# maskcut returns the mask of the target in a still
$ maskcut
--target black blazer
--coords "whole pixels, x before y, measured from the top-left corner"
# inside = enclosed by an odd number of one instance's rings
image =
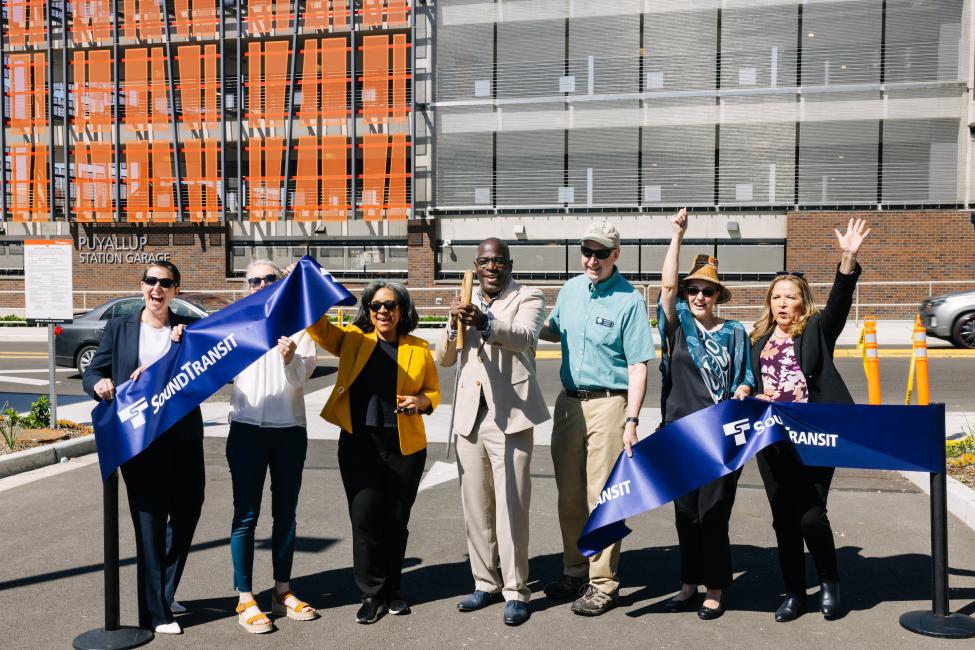
[[[837,271],[826,305],[820,312],[811,317],[803,333],[794,340],[796,358],[807,382],[810,403],[855,403],[833,361],[833,354],[836,342],[846,323],[852,304],[855,287],[862,270],[858,262],[853,272],[847,275]],[[752,370],[756,383],[756,395],[763,392],[760,355],[772,334],[771,330],[752,346],[751,355]]]
[[[102,379],[108,377],[118,386],[128,380],[133,372],[139,367],[139,340],[142,309],[130,315],[111,319],[107,323],[97,350],[83,376],[83,387],[86,393],[95,400],[101,401],[94,389],[95,384]],[[170,323],[174,325],[184,324],[189,325],[197,319],[178,315],[169,310]]]

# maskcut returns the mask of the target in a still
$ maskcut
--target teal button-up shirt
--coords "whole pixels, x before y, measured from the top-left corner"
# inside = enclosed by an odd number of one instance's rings
[[[647,361],[655,357],[655,353],[646,303],[640,293],[615,270],[610,277],[594,286],[586,274],[574,277],[564,285],[548,320],[550,329],[560,333],[562,358],[560,375],[563,386],[570,390],[606,388],[616,390],[628,389],[628,366]]]

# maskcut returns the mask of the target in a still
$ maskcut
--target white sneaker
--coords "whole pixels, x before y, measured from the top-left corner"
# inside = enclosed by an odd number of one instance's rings
[[[177,635],[182,634],[182,629],[180,625],[176,622],[173,622],[156,626],[155,631],[156,634],[162,634]]]
[[[171,612],[174,614],[181,614],[187,612],[187,608],[179,603],[177,600],[173,600],[171,604]]]

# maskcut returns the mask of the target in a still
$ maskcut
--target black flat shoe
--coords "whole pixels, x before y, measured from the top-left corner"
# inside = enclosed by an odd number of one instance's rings
[[[775,612],[775,620],[778,622],[787,622],[792,621],[808,611],[805,594],[799,596],[787,595],[784,601]]]
[[[820,610],[826,620],[833,620],[837,618],[841,615],[840,604],[840,587],[838,582],[832,582],[826,581],[821,583],[820,600]]]
[[[683,612],[693,610],[697,605],[700,593],[696,593],[685,599],[681,600],[674,598],[667,600],[664,604],[665,609],[670,612]]]
[[[387,606],[380,598],[374,597],[365,597],[361,606],[357,612],[356,617],[357,624],[370,624],[375,622],[387,613]]]
[[[718,608],[711,608],[702,604],[698,611],[698,617],[702,620],[713,620],[722,616],[725,611],[724,598],[724,594],[722,594],[721,598],[718,599]]]

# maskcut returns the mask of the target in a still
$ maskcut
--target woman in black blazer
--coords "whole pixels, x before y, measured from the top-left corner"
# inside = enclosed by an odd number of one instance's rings
[[[174,620],[171,608],[204,501],[203,429],[201,412],[198,406],[155,440],[148,448],[121,466],[136,537],[139,626],[166,634],[180,634],[182,629]],[[146,307],[133,314],[112,319],[106,326],[98,348],[83,377],[84,390],[95,400],[114,400],[116,386],[136,377],[146,367],[164,355],[174,343],[170,336],[174,325],[190,324],[193,320],[174,314],[168,306],[179,291],[180,275],[176,266],[167,261],[159,261],[146,268],[140,284]]]
[[[756,398],[773,401],[853,404],[853,399],[832,360],[835,344],[846,323],[861,269],[855,258],[869,230],[863,220],[850,219],[846,233],[835,231],[841,250],[841,260],[825,307],[820,311],[816,309],[809,286],[801,273],[783,273],[773,279],[766,296],[764,311],[751,333],[751,364],[756,383]],[[840,615],[839,581],[833,535],[825,508],[834,468],[803,466],[790,442],[780,442],[758,453],[757,461],[772,510],[780,563],[785,583],[785,599],[774,615],[778,622],[792,621],[807,610],[803,542],[809,548],[819,575],[821,612],[828,621]]]

